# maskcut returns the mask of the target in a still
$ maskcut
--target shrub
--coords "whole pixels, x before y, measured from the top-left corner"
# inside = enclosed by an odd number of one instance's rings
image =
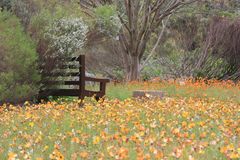
[[[224,78],[225,75],[230,71],[231,67],[227,61],[225,59],[212,56],[211,54],[206,60],[203,65],[200,69],[196,69],[195,72],[195,76],[198,77],[202,77],[210,79],[220,79]]]
[[[24,27],[25,31],[26,30],[30,22],[31,17],[37,12],[38,8],[38,6],[36,2],[34,1],[36,0],[14,0],[12,4],[12,12],[19,18],[21,23]]]
[[[121,23],[120,19],[118,17],[117,11],[115,7],[111,5],[103,5],[101,6],[100,6],[95,9],[96,21],[98,28],[100,31],[108,35],[108,36],[115,37],[119,32],[122,26]]]
[[[150,59],[150,60],[144,67],[143,69],[142,67],[141,74],[141,79],[145,81],[147,80],[151,80],[153,78],[161,76],[163,74],[162,71],[162,67],[158,61],[154,59]]]
[[[4,9],[9,10],[11,9],[12,4],[13,0],[1,0],[0,3],[0,11]]]
[[[16,103],[22,102],[26,100],[32,99],[38,92],[38,85],[39,77],[36,64],[37,58],[37,54],[35,50],[35,45],[31,40],[24,32],[21,26],[18,18],[14,16],[9,13],[4,11],[5,12],[0,12],[0,60],[1,58],[0,65],[0,101],[1,103],[5,102]]]
[[[71,57],[75,52],[83,47],[85,43],[87,36],[88,31],[88,27],[85,23],[81,18],[63,18],[53,22],[48,28],[46,34],[45,32],[45,37],[48,39],[53,49],[56,50],[54,57],[63,57],[61,58],[67,57]]]
[[[41,67],[41,83],[42,81],[41,89],[45,89],[49,87],[44,85],[46,80],[47,82],[51,76],[53,71],[59,66],[64,65],[66,58],[74,56],[77,51],[82,48],[88,31],[88,26],[87,22],[83,20],[84,16],[83,15],[78,5],[74,3],[67,2],[67,1],[63,3],[57,2],[53,4],[47,0],[47,6],[42,4],[39,5],[40,11],[33,16],[29,26],[28,31],[37,44],[37,51],[39,55],[39,63]],[[53,76],[55,77],[50,79],[53,80],[59,77]],[[78,18],[82,16],[83,18]]]
[[[76,5],[72,4],[68,4],[60,5],[56,4],[49,8],[45,7],[40,10],[40,12],[35,15],[31,18],[31,22],[29,27],[29,31],[35,41],[38,45],[38,53],[41,60],[42,58],[44,63],[48,63],[46,60],[50,57],[62,56],[64,54],[74,54],[75,51],[83,46],[83,42],[86,38],[86,34],[88,30],[87,24],[82,19],[76,17],[81,17],[82,14],[80,9]]]
[[[39,40],[44,38],[44,34],[49,27],[50,26],[56,21],[61,19],[65,17],[75,17],[73,18],[79,17],[83,17],[83,15],[79,7],[79,5],[71,4],[63,4],[59,5],[55,0],[51,0],[50,2],[46,2],[47,4],[47,6],[42,6],[45,4],[38,4],[39,11],[32,17],[31,18],[30,22],[29,31],[35,40],[38,42]],[[56,2],[54,4],[50,4],[54,2]]]

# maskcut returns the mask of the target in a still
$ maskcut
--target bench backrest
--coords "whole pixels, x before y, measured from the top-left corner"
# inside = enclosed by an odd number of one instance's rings
[[[75,57],[71,59],[63,65],[61,67],[55,68],[52,72],[45,75],[43,76],[47,79],[43,82],[43,86],[46,88],[41,91],[48,95],[57,96],[81,96],[82,93],[84,93],[85,87],[85,56],[83,55],[78,56],[80,57]]]

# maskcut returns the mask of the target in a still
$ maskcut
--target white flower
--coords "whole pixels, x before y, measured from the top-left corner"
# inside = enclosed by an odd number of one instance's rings
[[[50,41],[52,45],[51,45],[57,52],[57,56],[59,56],[66,57],[71,56],[78,50],[82,49],[85,43],[87,36],[88,31],[88,27],[85,23],[81,18],[63,18],[58,20],[57,20],[48,28],[46,34],[45,32],[45,37],[50,40]]]

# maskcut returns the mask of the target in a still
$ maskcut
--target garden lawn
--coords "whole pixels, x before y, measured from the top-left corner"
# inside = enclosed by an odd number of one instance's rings
[[[228,83],[217,83],[206,85],[202,83],[195,84],[191,83],[179,84],[175,82],[171,83],[133,83],[125,86],[127,90],[121,85],[110,85],[107,97],[104,101],[97,102],[93,99],[86,99],[84,105],[80,109],[78,100],[51,102],[36,105],[32,105],[26,102],[23,107],[11,106],[2,106],[0,109],[0,159],[74,159],[173,159],[185,159],[189,160],[198,159],[240,159],[240,105],[238,97],[239,95],[239,85],[235,85]],[[163,99],[133,99],[129,98],[131,95],[130,91],[136,89],[159,89],[163,90],[167,93],[167,97]],[[126,100],[120,100],[113,98],[116,94]],[[120,89],[124,92],[119,94]]]

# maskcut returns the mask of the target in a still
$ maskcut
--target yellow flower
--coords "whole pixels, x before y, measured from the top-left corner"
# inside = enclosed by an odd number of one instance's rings
[[[189,129],[193,128],[194,126],[195,128],[195,123],[190,123],[188,126]]]
[[[183,112],[182,115],[182,117],[186,118],[189,117],[189,112]]]
[[[13,152],[9,152],[11,153],[8,153],[8,160],[15,160],[17,156],[17,154]]]
[[[185,121],[182,122],[182,126],[184,129],[187,125],[187,122]]]
[[[191,139],[195,139],[196,135],[193,133],[190,135]]]
[[[212,138],[213,137],[216,137],[216,134],[215,133],[211,133]]]
[[[55,149],[52,154],[50,154],[49,158],[53,160],[64,160],[64,157],[61,152]]]
[[[29,125],[31,127],[35,126],[34,125],[34,122],[30,122]]]
[[[234,152],[232,153],[228,156],[232,159],[236,159],[240,158],[240,155],[237,153]]]
[[[44,153],[49,147],[46,145],[43,150]]]
[[[100,141],[100,137],[99,136],[95,136],[93,139],[93,144],[99,144]]]
[[[27,148],[30,148],[31,147],[31,143],[29,142],[25,144],[26,149]]]
[[[194,157],[191,155],[190,154],[188,159],[190,160],[194,160]]]
[[[206,124],[202,121],[198,123],[200,124],[199,125],[202,127]]]

